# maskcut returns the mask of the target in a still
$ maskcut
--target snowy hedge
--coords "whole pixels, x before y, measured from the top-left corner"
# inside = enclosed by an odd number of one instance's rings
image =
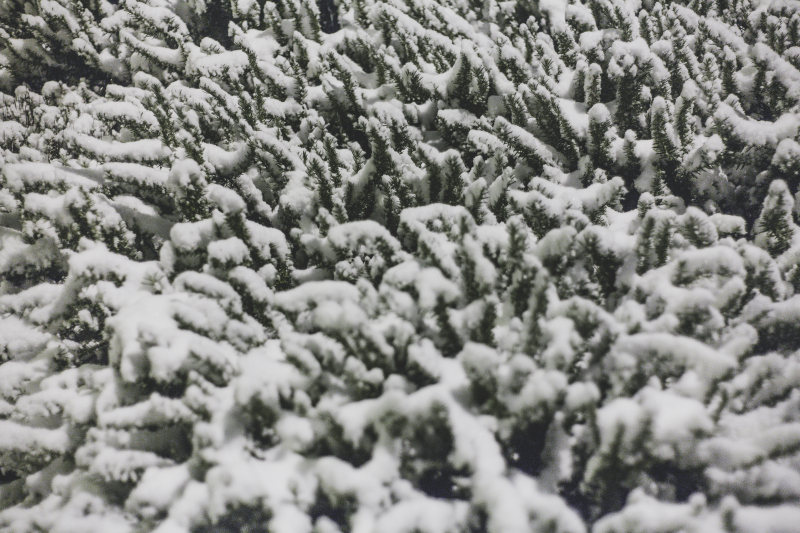
[[[797,532],[800,511],[800,6],[785,0],[517,0],[340,0],[335,4],[305,0],[3,0],[0,4],[0,532],[535,533]]]

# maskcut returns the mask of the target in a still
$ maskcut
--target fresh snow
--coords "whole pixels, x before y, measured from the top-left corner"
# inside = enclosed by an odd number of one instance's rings
[[[641,1],[290,0],[139,0],[83,2],[44,0],[32,3],[0,1],[0,532],[47,532],[506,533],[786,533],[799,530],[800,506],[800,7],[787,0]]]

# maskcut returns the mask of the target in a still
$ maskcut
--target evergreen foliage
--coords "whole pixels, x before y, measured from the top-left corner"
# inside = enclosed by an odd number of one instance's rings
[[[0,4],[0,532],[268,531],[277,533],[396,532],[784,532],[800,524],[800,70],[800,8],[782,0],[623,1],[331,0],[3,0]]]

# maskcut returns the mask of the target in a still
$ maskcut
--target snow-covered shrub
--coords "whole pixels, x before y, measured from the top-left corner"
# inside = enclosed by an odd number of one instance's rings
[[[800,191],[800,11],[792,2],[737,0],[674,2],[633,1],[309,0],[124,0],[8,0],[0,4],[0,531],[146,531],[397,532],[780,532],[796,530],[800,508]]]

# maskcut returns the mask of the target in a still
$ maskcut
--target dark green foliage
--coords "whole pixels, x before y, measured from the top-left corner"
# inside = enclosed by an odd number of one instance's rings
[[[0,438],[0,531],[117,530],[267,531],[296,528],[323,533],[357,530],[586,532],[701,531],[717,524],[732,531],[797,506],[790,482],[798,463],[796,394],[800,275],[796,199],[800,163],[795,113],[800,14],[792,3],[694,0],[676,3],[609,0],[558,2],[311,0],[236,2],[8,0],[0,8],[0,432],[15,438]]]
[[[793,222],[792,213],[794,202],[785,183],[780,180],[775,180],[771,184],[760,215],[755,224],[754,229],[755,239],[757,244],[768,251],[773,256],[780,255],[788,249],[797,230]]]

